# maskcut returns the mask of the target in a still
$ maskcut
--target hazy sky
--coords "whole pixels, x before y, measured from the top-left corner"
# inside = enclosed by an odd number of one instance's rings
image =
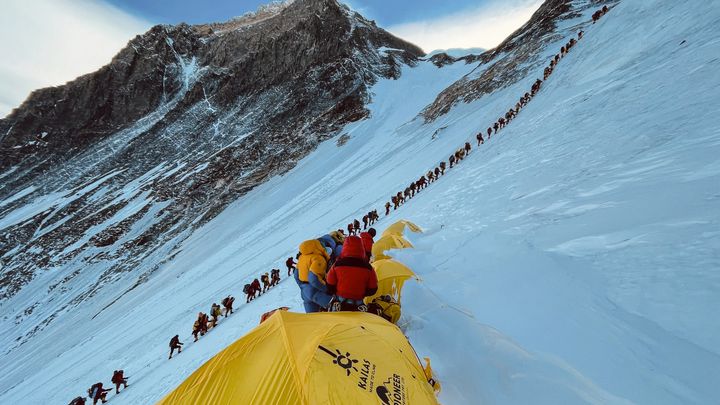
[[[83,74],[92,72],[104,65],[133,37],[144,32],[155,24],[197,23],[221,21],[252,11],[268,0],[3,0],[0,4],[0,113],[1,118],[22,102],[33,89],[62,84]],[[391,32],[418,45],[427,52],[438,49],[479,47],[491,48],[524,23],[539,6],[543,0],[455,0],[451,1],[431,0],[342,0],[352,7]]]

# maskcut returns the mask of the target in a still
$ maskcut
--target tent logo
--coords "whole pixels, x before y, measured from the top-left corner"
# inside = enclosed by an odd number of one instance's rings
[[[376,393],[378,397],[379,397],[383,404],[387,405],[391,405],[389,391],[386,387],[385,385],[381,385],[376,388]]]
[[[360,371],[355,367],[356,362],[357,364],[359,360],[351,358],[351,354],[348,352],[343,353],[337,349],[333,352],[330,350],[322,346],[317,346],[326,353],[334,358],[333,363],[337,365],[346,371],[348,377],[351,375],[351,368],[356,372]]]
[[[399,374],[395,374],[380,385],[377,386],[375,392],[378,397],[384,405],[402,405],[407,404],[404,384],[404,380]]]

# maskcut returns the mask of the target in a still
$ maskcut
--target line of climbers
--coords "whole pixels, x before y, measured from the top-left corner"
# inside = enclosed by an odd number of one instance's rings
[[[362,221],[363,225],[362,230],[364,231],[376,223],[380,218],[376,210],[370,211],[362,217]],[[358,219],[354,219],[352,222],[347,224],[348,235],[359,235],[361,231],[360,225],[360,221]],[[343,231],[338,230],[342,233]]]
[[[235,298],[229,294],[227,297],[223,298],[221,302],[223,307],[222,307],[216,303],[212,303],[209,315],[201,311],[198,316],[193,325],[192,333],[195,343],[198,339],[198,335],[203,336],[211,329],[217,326],[220,317],[224,316],[227,317],[233,313],[233,305]],[[172,358],[173,348],[177,348],[179,354],[181,351],[180,345],[173,344],[173,340],[177,340],[176,343],[180,342],[177,334],[170,343],[170,347],[171,349],[169,358]]]
[[[274,267],[269,273],[267,272],[261,275],[259,280],[256,278],[250,283],[244,285],[243,291],[246,295],[246,303],[248,303],[278,284],[281,280],[280,273],[280,269]]]
[[[93,400],[93,405],[97,404],[97,402],[106,403],[107,401],[107,395],[112,389],[105,389],[102,382],[97,382],[90,387],[87,391],[89,398]],[[111,381],[115,386],[116,390],[116,394],[120,394],[120,385],[123,385],[123,389],[128,387],[127,381],[129,377],[124,375],[124,370],[115,370],[111,379]],[[86,398],[79,396],[70,401],[70,405],[86,405]]]
[[[390,296],[380,296],[367,305],[363,300],[377,292],[377,275],[370,264],[372,247],[377,232],[371,227],[380,220],[377,210],[373,210],[362,216],[363,232],[360,231],[360,221],[355,219],[347,225],[348,236],[341,228],[317,239],[308,240],[300,244],[296,263],[291,256],[285,261],[289,277],[292,273],[300,289],[305,312],[338,311],[360,311],[374,313],[394,322],[400,316],[391,313],[391,309],[398,306]],[[571,38],[544,70],[543,80],[537,79],[530,88],[508,112],[487,129],[487,138],[480,132],[475,136],[479,146],[511,122],[538,92],[544,82],[553,72],[558,63],[585,34],[580,30],[577,39]],[[403,190],[396,193],[385,205],[385,216],[389,215],[391,206],[395,210],[443,175],[447,167],[446,162],[442,160],[435,168],[430,170]],[[217,303],[212,303],[209,320],[207,314],[200,312],[194,324],[192,333],[196,341],[218,323],[219,317],[232,315],[234,298],[230,295],[222,300],[223,311]],[[243,291],[247,295],[246,304],[280,282],[280,269],[275,268],[245,285]],[[95,405],[98,401],[106,402],[106,395],[112,389],[103,389],[102,382],[97,382],[87,392]],[[472,148],[469,142],[465,142],[464,146],[456,150],[448,159],[451,169],[469,154]],[[127,388],[127,377],[123,377],[123,370],[116,370],[112,379],[118,394],[120,384]],[[180,354],[183,343],[179,339],[179,334],[170,339],[170,359],[176,349]],[[592,14],[593,24],[610,10],[606,6]],[[75,397],[69,405],[85,405],[84,397]],[[286,306],[276,310],[288,310]],[[272,311],[262,316],[267,317]]]
[[[593,24],[596,22],[609,11],[609,10],[606,4],[601,8],[603,9],[597,10],[594,14],[593,12],[592,18]]]
[[[515,106],[509,110],[486,130],[487,137],[483,137],[483,132],[476,133],[477,147],[483,144],[492,136],[509,124],[540,90],[544,80],[547,80],[554,70],[560,60],[576,45],[577,41],[575,38],[571,38],[560,50],[550,62],[549,66],[544,69],[543,80],[537,79],[531,87],[530,91],[521,96]],[[421,190],[444,174],[447,167],[446,162],[442,161],[435,168],[430,170],[418,180],[411,183],[404,191],[400,191],[391,196],[390,200],[384,204],[386,216],[390,214],[390,208],[396,210]],[[464,146],[457,149],[448,159],[449,168],[452,168],[458,164],[471,152],[472,147],[469,142],[465,142]],[[595,14],[602,16],[608,11],[606,6]],[[578,31],[578,40],[582,38],[584,31]]]

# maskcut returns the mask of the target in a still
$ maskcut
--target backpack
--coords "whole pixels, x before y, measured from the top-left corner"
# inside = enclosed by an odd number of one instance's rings
[[[85,403],[85,401],[83,397],[76,397],[68,404],[71,405],[84,405]]]
[[[401,307],[390,295],[386,295],[374,298],[370,304],[369,303],[367,312],[373,313],[397,325],[397,323],[401,315]]]
[[[227,307],[228,299],[229,301],[228,297],[227,297],[223,299],[221,303],[222,303],[223,306]]]
[[[249,285],[251,284],[245,284],[244,288],[243,289],[243,293],[248,294],[249,294],[251,286]]]

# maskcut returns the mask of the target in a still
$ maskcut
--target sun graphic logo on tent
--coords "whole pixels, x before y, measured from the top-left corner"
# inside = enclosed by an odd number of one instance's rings
[[[319,348],[329,355],[334,358],[333,363],[346,370],[347,376],[351,376],[351,369],[356,372],[360,371],[354,365],[360,361],[356,359],[351,358],[351,354],[348,352],[343,353],[337,349],[334,352],[320,345]]]

